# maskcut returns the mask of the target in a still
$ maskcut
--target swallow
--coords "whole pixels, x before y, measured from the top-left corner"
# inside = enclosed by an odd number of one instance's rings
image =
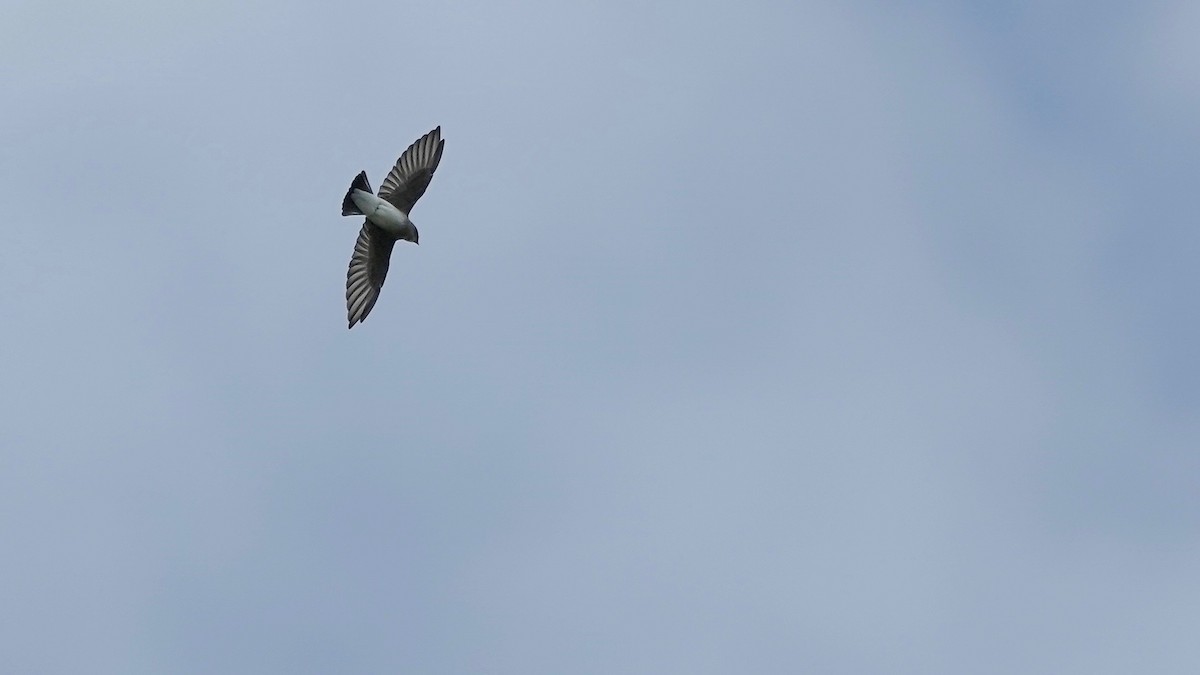
[[[444,144],[439,126],[411,144],[399,158],[383,182],[377,194],[373,193],[365,171],[359,173],[353,181],[343,200],[342,216],[364,215],[365,219],[356,242],[346,277],[346,299],[349,328],[364,321],[375,305],[388,271],[392,251],[396,241],[403,240],[419,245],[418,229],[409,216],[412,208],[425,192],[440,162]]]

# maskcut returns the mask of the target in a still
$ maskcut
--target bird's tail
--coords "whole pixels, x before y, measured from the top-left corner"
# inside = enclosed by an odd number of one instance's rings
[[[369,193],[373,193],[372,189],[367,178],[366,172],[362,171],[356,177],[352,183],[343,201],[342,216],[357,215],[362,215],[361,211],[354,202],[352,197],[355,190],[361,190]]]

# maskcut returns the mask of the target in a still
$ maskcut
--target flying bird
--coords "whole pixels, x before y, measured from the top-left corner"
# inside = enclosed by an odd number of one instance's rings
[[[439,126],[410,145],[399,158],[383,182],[377,195],[373,194],[365,171],[358,173],[343,201],[342,216],[365,215],[366,219],[359,233],[347,273],[346,296],[349,328],[365,320],[377,301],[388,270],[391,254],[396,240],[403,240],[418,244],[418,230],[408,215],[414,205],[425,192],[440,161],[444,144]]]

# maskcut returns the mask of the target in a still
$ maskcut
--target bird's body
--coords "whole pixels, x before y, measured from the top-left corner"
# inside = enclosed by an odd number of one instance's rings
[[[370,222],[378,226],[386,232],[400,239],[412,240],[415,226],[406,214],[387,201],[369,192],[353,188],[351,198],[358,209]]]
[[[377,196],[372,191],[365,172],[361,172],[354,180],[343,201],[342,215],[364,215],[366,219],[360,231],[347,274],[346,294],[349,328],[363,321],[375,305],[388,270],[392,250],[397,239],[418,243],[418,230],[408,215],[414,204],[424,193],[440,161],[444,142],[441,138],[439,126],[410,145],[400,157],[384,181]]]

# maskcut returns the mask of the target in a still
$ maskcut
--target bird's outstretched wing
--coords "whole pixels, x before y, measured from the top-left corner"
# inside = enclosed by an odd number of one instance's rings
[[[389,267],[390,258],[396,238],[368,220],[364,222],[357,239],[347,273],[346,294],[349,328],[365,320],[377,301]]]
[[[388,201],[407,215],[413,206],[424,193],[441,159],[444,142],[441,138],[440,125],[433,130],[411,144],[399,158],[379,189],[378,196]]]

